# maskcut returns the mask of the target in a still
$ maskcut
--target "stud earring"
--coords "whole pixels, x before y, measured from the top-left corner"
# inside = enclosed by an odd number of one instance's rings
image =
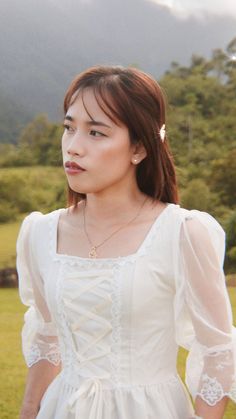
[[[139,163],[138,162],[138,159],[136,158],[135,158],[131,161],[135,164]]]

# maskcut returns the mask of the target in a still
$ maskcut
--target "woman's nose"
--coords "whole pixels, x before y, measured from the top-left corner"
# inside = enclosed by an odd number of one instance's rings
[[[76,155],[83,156],[85,151],[84,148],[83,140],[81,134],[80,134],[77,132],[76,132],[71,139],[71,140],[68,145],[67,150],[68,155]]]

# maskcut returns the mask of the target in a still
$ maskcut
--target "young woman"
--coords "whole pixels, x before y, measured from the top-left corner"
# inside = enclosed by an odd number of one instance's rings
[[[179,208],[175,172],[165,130],[165,104],[160,86],[148,75],[134,68],[108,67],[94,67],[79,75],[69,87],[64,100],[65,117],[62,144],[63,161],[69,189],[69,206],[44,215],[34,211],[23,222],[17,242],[17,264],[19,276],[19,291],[22,302],[31,308],[26,312],[23,333],[23,349],[29,372],[21,413],[21,419],[142,419],[186,419],[201,417],[205,419],[222,419],[229,396],[235,399],[235,336],[232,324],[232,315],[223,272],[224,232],[216,220],[207,213]],[[176,370],[176,358],[179,345],[190,351],[186,367],[186,383],[194,401],[194,406]]]

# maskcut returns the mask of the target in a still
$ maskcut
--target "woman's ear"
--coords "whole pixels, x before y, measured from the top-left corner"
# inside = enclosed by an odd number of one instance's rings
[[[132,157],[131,160],[132,163],[136,165],[140,163],[140,162],[146,158],[147,154],[146,150],[142,143],[141,142],[137,144],[135,144]]]

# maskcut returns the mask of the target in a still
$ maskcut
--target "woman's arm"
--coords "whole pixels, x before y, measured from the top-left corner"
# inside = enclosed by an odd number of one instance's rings
[[[35,419],[39,410],[40,406],[40,402],[47,388],[52,381],[60,371],[61,368],[60,365],[56,366],[46,360],[40,360],[29,368],[24,396],[20,413],[20,419]]]
[[[176,259],[176,291],[175,308],[176,340],[178,344],[189,350],[186,365],[185,381],[195,403],[196,417],[207,419],[223,419],[228,399],[236,400],[234,389],[235,385],[236,369],[235,355],[236,343],[236,330],[233,326],[232,310],[226,286],[223,267],[225,244],[225,235],[219,224],[208,214],[195,210],[189,211],[185,210],[185,218],[182,222],[179,237],[179,252]]]
[[[40,408],[40,402],[47,388],[52,381],[61,369],[61,365],[60,348],[58,340],[56,325],[51,315],[45,294],[45,283],[41,275],[39,268],[38,254],[36,250],[36,246],[38,238],[36,228],[42,230],[41,223],[44,217],[41,213],[33,212],[24,220],[19,233],[17,241],[17,267],[19,283],[19,295],[22,303],[29,307],[24,316],[24,325],[22,331],[22,348],[26,363],[29,369],[23,401],[20,414],[20,419],[35,419]]]
[[[202,214],[196,215],[196,211],[191,211],[192,217],[188,217],[182,226],[181,235],[181,247],[182,261],[181,270],[184,280],[184,288],[183,297],[186,309],[187,324],[192,324],[193,332],[189,331],[189,336],[193,335],[186,366],[186,383],[195,402],[196,415],[205,419],[223,419],[229,396],[235,399],[233,391],[235,383],[235,330],[232,324],[232,311],[226,287],[223,269],[223,252],[225,241],[223,231],[217,223],[206,215]]]
[[[197,415],[204,419],[223,419],[224,413],[225,412],[228,401],[228,397],[225,397],[214,406],[210,406],[199,397],[197,395],[195,403],[195,410]]]

